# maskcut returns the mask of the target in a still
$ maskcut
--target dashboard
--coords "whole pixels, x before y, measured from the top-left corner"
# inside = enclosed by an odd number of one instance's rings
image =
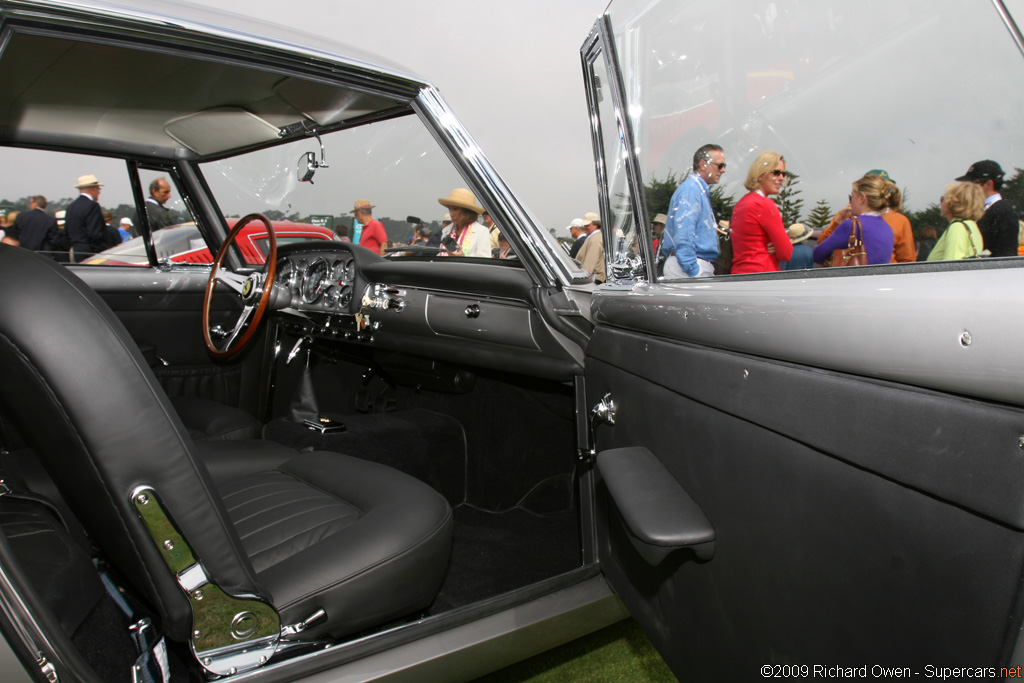
[[[578,371],[582,350],[570,347],[549,328],[530,300],[536,296],[532,280],[521,266],[505,263],[476,263],[462,259],[388,259],[346,242],[299,243],[280,247],[272,315],[285,333],[298,338],[309,337],[323,348],[354,343],[380,350],[488,367],[501,370],[535,368],[532,374],[565,378]]]

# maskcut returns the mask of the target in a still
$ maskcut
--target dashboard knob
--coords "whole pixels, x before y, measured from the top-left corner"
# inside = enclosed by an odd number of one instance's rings
[[[474,303],[466,307],[465,311],[465,315],[469,318],[479,318],[481,311],[480,305]]]

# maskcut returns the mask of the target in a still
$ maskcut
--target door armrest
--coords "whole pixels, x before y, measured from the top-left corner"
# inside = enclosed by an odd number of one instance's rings
[[[649,564],[658,565],[669,553],[682,548],[690,548],[699,560],[709,560],[713,557],[716,534],[714,528],[699,506],[689,495],[651,451],[641,446],[607,450],[598,453],[596,460],[597,468],[630,534],[630,539],[637,551]]]

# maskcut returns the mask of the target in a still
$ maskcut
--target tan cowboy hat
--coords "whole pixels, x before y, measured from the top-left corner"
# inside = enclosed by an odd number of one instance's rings
[[[371,205],[370,201],[365,199],[361,199],[354,202],[354,208],[348,213],[354,213],[361,210],[371,210],[375,208],[375,205]]]
[[[586,212],[583,217],[585,224],[594,223],[600,225],[602,221],[598,213],[592,212]]]
[[[809,238],[814,233],[813,229],[801,223],[793,223],[787,230],[787,234],[792,244],[797,244]]]
[[[463,208],[478,214],[482,214],[485,210],[481,207],[477,205],[475,196],[470,190],[463,188],[453,189],[448,198],[438,198],[439,203],[443,206],[449,209],[453,208]]]
[[[720,235],[727,236],[731,234],[730,223],[728,220],[721,219],[718,223],[716,230]]]
[[[663,225],[667,223],[667,216],[663,213],[659,213],[653,219],[652,223],[659,223]]]
[[[78,183],[73,187],[80,189],[88,187],[103,186],[93,174],[88,174],[78,177]]]

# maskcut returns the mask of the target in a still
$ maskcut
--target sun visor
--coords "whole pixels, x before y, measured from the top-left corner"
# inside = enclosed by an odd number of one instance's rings
[[[239,107],[224,106],[193,113],[170,120],[164,125],[164,131],[178,143],[200,155],[205,155],[240,148],[273,140],[278,137],[279,128],[260,117]]]

